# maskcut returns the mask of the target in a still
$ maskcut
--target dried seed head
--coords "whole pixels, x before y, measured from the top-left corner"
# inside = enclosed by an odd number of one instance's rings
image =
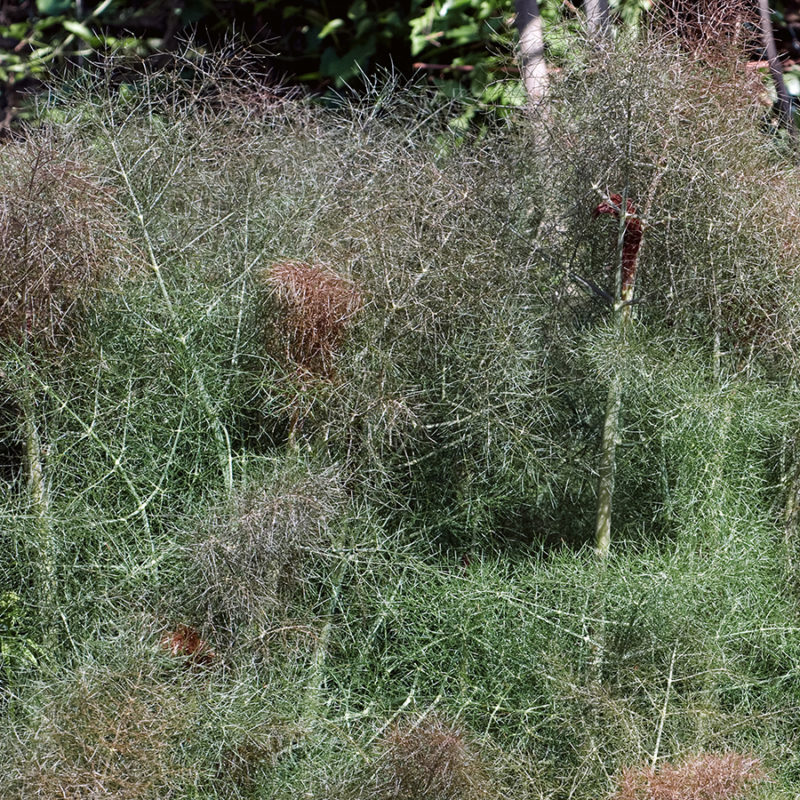
[[[327,267],[295,261],[283,261],[271,265],[266,271],[265,278],[280,312],[279,317],[273,324],[281,328],[275,332],[282,342],[284,354],[288,362],[294,365],[302,376],[330,377],[334,356],[341,346],[347,324],[361,307],[362,299],[353,283]]]
[[[724,754],[702,753],[688,759],[676,766],[665,762],[657,771],[649,766],[634,767],[623,770],[619,780],[619,787],[610,800],[735,800],[742,797],[752,785],[765,779],[766,775],[758,758],[739,753],[730,752]]]
[[[693,57],[708,62],[713,62],[726,57],[734,50],[743,53],[747,48],[757,44],[760,30],[758,6],[749,0],[672,0],[658,0],[651,13],[659,29],[675,37],[683,49]]]
[[[12,159],[0,188],[0,338],[10,341],[33,341],[42,346],[63,346],[75,310],[85,301],[109,270],[125,238],[114,203],[113,189],[105,184],[84,165],[64,158],[50,145],[32,146],[25,142],[8,145],[2,155]]]
[[[485,787],[485,774],[474,743],[463,729],[435,715],[392,725],[381,742],[381,754],[378,764],[376,791],[372,796],[388,800],[416,800],[423,797],[432,800],[469,800],[483,796]]]
[[[206,666],[211,665],[216,659],[216,654],[206,641],[201,638],[197,630],[188,625],[180,624],[173,630],[168,631],[163,634],[160,641],[161,646],[173,656],[186,658],[188,663]]]

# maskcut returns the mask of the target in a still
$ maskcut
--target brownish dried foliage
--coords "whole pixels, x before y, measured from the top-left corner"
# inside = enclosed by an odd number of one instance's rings
[[[82,678],[69,694],[54,700],[43,709],[41,724],[32,747],[26,754],[24,772],[19,777],[12,796],[21,800],[28,798],[66,798],[70,800],[94,800],[98,798],[114,798],[118,800],[145,800],[149,798],[174,796],[170,787],[181,782],[182,766],[175,754],[186,735],[186,715],[180,695],[155,682],[153,674],[138,675],[106,673],[101,676]]]
[[[230,506],[221,508],[204,522],[203,541],[191,549],[191,559],[200,577],[196,585],[201,594],[200,607],[219,638],[253,624],[267,628],[290,615],[291,600],[303,577],[303,568],[309,553],[327,541],[329,530],[346,497],[336,472],[330,471],[299,479],[279,478],[271,486],[254,488],[235,495]]]
[[[749,0],[658,0],[651,11],[658,28],[673,35],[681,45],[692,57],[712,61],[735,52],[742,53],[749,49],[760,45],[760,18],[757,4]]]
[[[215,652],[206,641],[202,639],[198,631],[190,626],[181,624],[163,634],[160,641],[161,646],[172,655],[176,657],[183,657],[189,665],[197,665],[208,666],[215,662],[217,657]]]
[[[334,356],[341,346],[347,325],[362,304],[361,296],[353,283],[327,267],[295,261],[282,261],[267,268],[265,277],[280,311],[279,319],[272,323],[275,327],[273,334],[281,343],[287,361],[295,367],[301,377],[331,377]]]
[[[69,331],[73,313],[109,271],[124,238],[112,188],[106,185],[84,165],[59,155],[52,143],[32,145],[29,141],[6,144],[0,155],[3,177],[0,181],[0,338],[14,342],[31,341],[50,347],[62,344]]]
[[[723,754],[701,753],[675,766],[666,762],[657,771],[646,765],[623,770],[617,790],[611,800],[735,800],[744,796],[753,785],[766,777],[759,758],[733,752]]]
[[[486,795],[486,776],[475,745],[465,730],[437,716],[394,724],[382,739],[375,785],[370,796],[379,800],[472,800]]]

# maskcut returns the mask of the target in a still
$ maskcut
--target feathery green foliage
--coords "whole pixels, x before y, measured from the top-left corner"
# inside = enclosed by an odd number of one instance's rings
[[[56,623],[47,637],[36,610],[43,601],[31,542],[36,520],[19,471],[19,429],[12,397],[0,426],[7,468],[0,500],[2,755],[10,767],[0,778],[2,796],[288,798],[379,797],[593,798],[612,794],[628,768],[738,752],[758,761],[772,780],[756,796],[787,799],[798,792],[800,597],[791,574],[799,550],[792,501],[797,495],[795,349],[795,171],[760,127],[760,106],[735,103],[734,73],[712,72],[663,45],[644,42],[573,59],[555,81],[546,119],[513,118],[472,138],[456,136],[447,125],[450,112],[418,87],[382,86],[364,101],[323,109],[265,94],[234,79],[163,74],[121,96],[110,78],[53,92],[46,134],[75,148],[86,170],[112,188],[121,259],[133,268],[124,279],[110,271],[70,331],[72,346],[30,373],[45,430]],[[591,219],[592,208],[614,191],[635,199],[645,223],[635,310],[622,343],[606,306],[586,281],[608,290],[619,253],[616,229]],[[622,387],[613,548],[601,571],[591,554],[598,441],[609,382],[616,374]],[[9,376],[28,365],[17,343],[2,341],[2,370]],[[44,130],[33,125],[15,148],[36,148]]]

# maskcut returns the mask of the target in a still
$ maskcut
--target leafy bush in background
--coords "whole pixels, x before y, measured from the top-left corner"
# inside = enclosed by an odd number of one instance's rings
[[[295,5],[268,0],[213,3],[196,0],[162,3],[114,0],[92,3],[50,0],[0,4],[0,79],[5,85],[5,105],[12,107],[18,103],[17,92],[27,90],[38,79],[114,55],[128,57],[127,80],[142,72],[140,59],[161,64],[189,37],[198,45],[194,69],[202,69],[202,50],[239,47],[244,40],[260,60],[267,84],[276,85],[275,76],[267,76],[265,66],[330,98],[346,87],[362,88],[387,70],[408,78],[421,68],[442,96],[466,102],[458,123],[462,128],[488,109],[500,114],[525,103],[513,57],[514,5],[510,0],[469,0],[401,3],[358,0],[343,2],[317,2]],[[568,39],[559,28],[564,11],[562,3],[544,0],[541,13],[552,33],[548,45],[556,64],[569,52]],[[634,25],[649,4],[643,0],[620,0],[611,4],[618,19]],[[581,30],[580,11],[571,6],[570,21],[574,36]]]

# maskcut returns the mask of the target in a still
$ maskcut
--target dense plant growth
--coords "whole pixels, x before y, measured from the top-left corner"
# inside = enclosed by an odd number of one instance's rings
[[[269,0],[227,0],[223,3],[200,0],[94,0],[0,0],[0,130],[8,124],[28,91],[38,86],[37,79],[55,70],[61,74],[114,55],[116,61],[125,56],[128,69],[117,70],[122,80],[136,80],[142,73],[141,60],[162,65],[190,38],[196,46],[193,68],[202,71],[205,51],[223,46],[232,51],[247,43],[268,84],[276,85],[276,74],[328,98],[348,87],[362,87],[387,71],[408,78],[418,72],[444,97],[466,101],[457,125],[465,126],[487,113],[504,115],[525,102],[514,52],[518,38],[515,13],[517,5],[509,0],[414,0],[408,3],[355,0],[290,4]],[[601,3],[539,0],[535,12],[542,22],[544,55],[551,68],[559,69],[584,31],[598,25],[593,18],[601,8],[622,37],[657,19],[662,28],[682,36],[689,51],[721,50],[720,45],[734,38],[738,45],[749,45],[751,58],[761,58],[758,10],[749,0],[706,0],[699,6],[690,0],[613,0]],[[781,52],[793,57],[797,46],[792,25],[793,3],[775,3],[774,21],[784,33]],[[795,69],[786,64],[789,89],[797,96],[800,89]]]
[[[454,111],[424,87],[380,86],[360,102],[324,108],[278,96],[232,72],[157,72],[146,85],[121,87],[104,73],[55,88],[21,136],[0,150],[3,198],[29,187],[0,208],[3,257],[24,275],[64,274],[32,307],[0,280],[0,307],[12,310],[0,347],[3,381],[25,374],[30,415],[10,390],[0,411],[3,463],[0,499],[0,688],[3,797],[226,798],[713,798],[725,791],[786,800],[800,790],[800,595],[796,581],[798,468],[797,170],[764,122],[765,106],[736,65],[703,63],[676,46],[646,41],[576,49],[551,86],[546,116],[515,115],[471,137],[447,127]],[[618,389],[611,537],[605,559],[593,555],[601,435],[611,386]],[[34,420],[47,505],[30,491],[23,441]],[[635,286],[630,280],[630,231],[640,234]],[[614,309],[624,284],[631,293],[624,327]],[[66,209],[53,202],[54,174],[73,200]]]

